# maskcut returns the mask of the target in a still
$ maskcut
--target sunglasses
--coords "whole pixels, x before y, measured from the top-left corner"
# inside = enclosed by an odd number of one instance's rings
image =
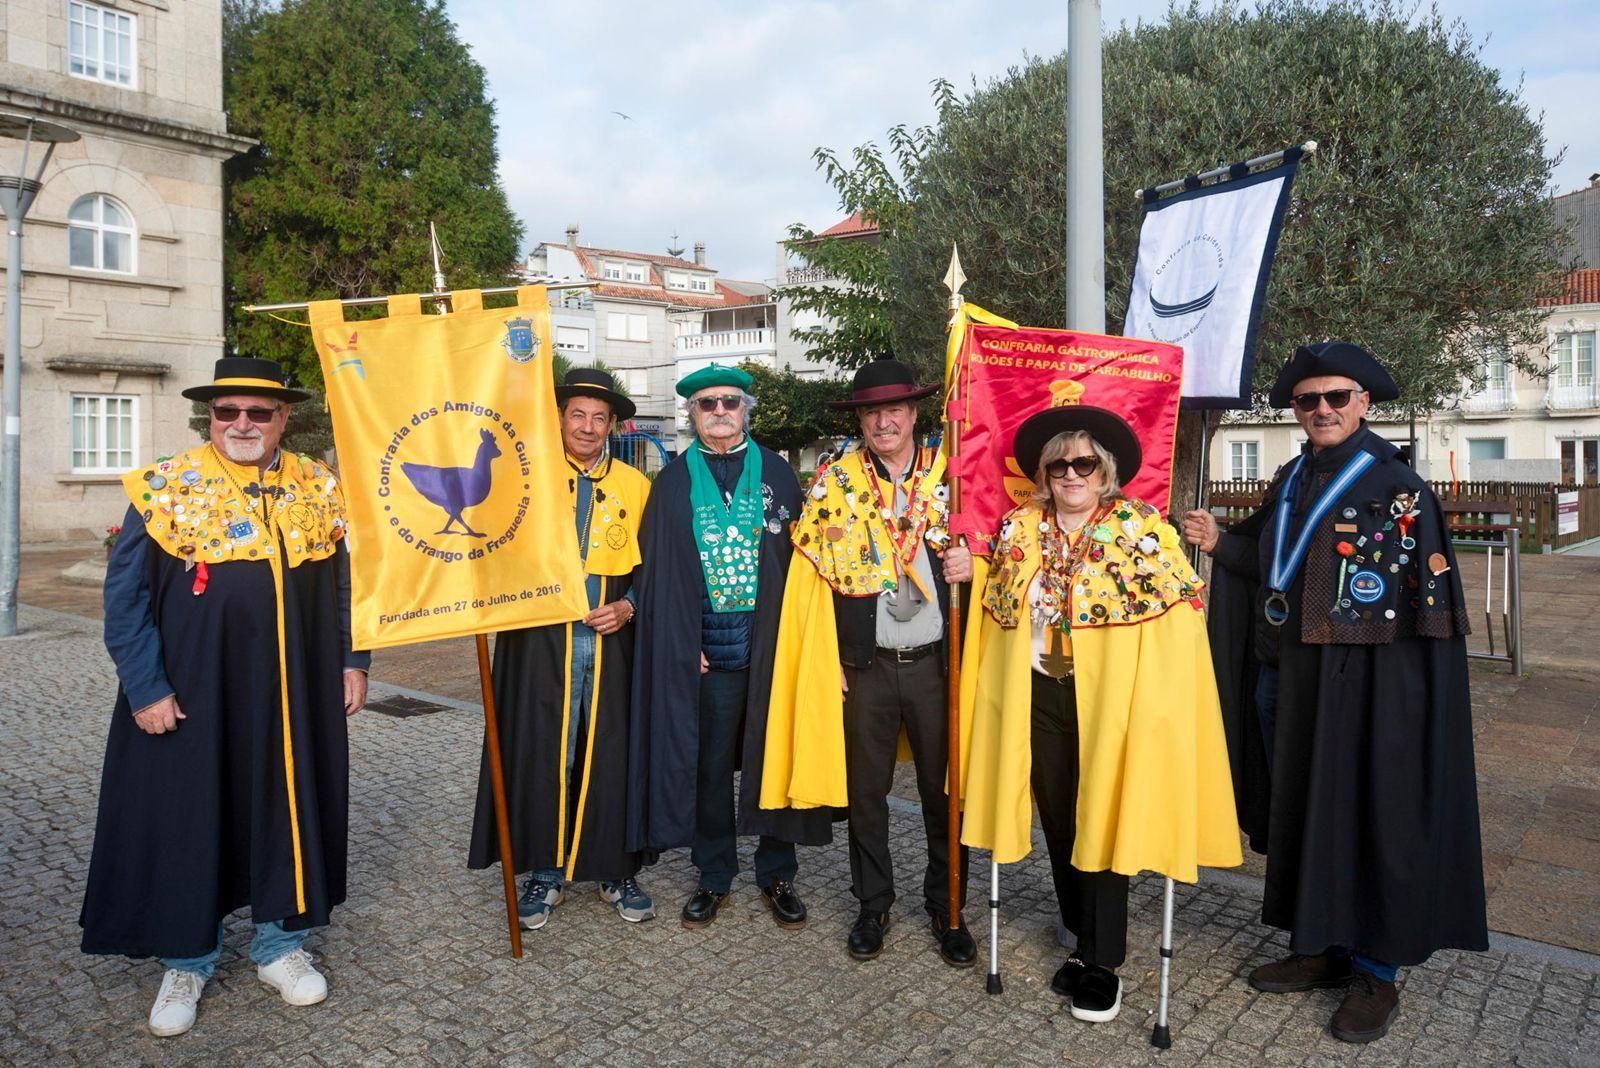
[[[742,404],[742,395],[721,395],[719,396],[701,397],[696,399],[699,410],[704,413],[711,413],[721,409],[729,412],[738,411]]]
[[[1357,389],[1344,388],[1322,392],[1308,392],[1295,395],[1292,399],[1293,404],[1303,413],[1310,413],[1316,411],[1323,400],[1327,402],[1330,408],[1336,410],[1346,407],[1353,395],[1364,391]]]
[[[281,406],[268,408],[254,407],[245,408],[228,405],[215,405],[210,408],[213,419],[228,425],[236,421],[241,413],[245,413],[253,424],[263,425],[269,423]]]
[[[1064,478],[1070,470],[1081,478],[1087,478],[1100,468],[1102,462],[1098,456],[1089,455],[1075,458],[1070,460],[1064,459],[1056,459],[1045,466],[1045,473],[1050,478]]]

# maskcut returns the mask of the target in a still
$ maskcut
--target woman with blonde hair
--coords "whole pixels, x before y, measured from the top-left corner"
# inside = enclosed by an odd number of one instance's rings
[[[1070,1001],[1073,1017],[1090,1022],[1110,1021],[1121,1009],[1121,985],[1115,970],[1125,960],[1128,877],[1145,869],[1193,883],[1199,866],[1233,866],[1242,862],[1224,738],[1199,594],[1201,582],[1179,549],[1178,535],[1150,505],[1122,495],[1121,485],[1141,467],[1140,443],[1124,419],[1107,409],[1066,405],[1032,415],[1017,431],[1012,454],[1036,482],[1031,498],[1004,519],[984,590],[975,670],[962,695],[971,723],[965,790],[968,803],[962,843],[990,850],[999,864],[1019,860],[1029,852],[1030,796],[1038,805],[1064,925],[1078,937],[1077,946],[1051,984]]]

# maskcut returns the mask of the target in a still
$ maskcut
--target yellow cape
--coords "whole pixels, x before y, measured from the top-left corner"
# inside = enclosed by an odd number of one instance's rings
[[[1073,621],[1071,631],[1079,725],[1080,772],[1073,865],[1083,871],[1110,870],[1129,875],[1149,869],[1189,883],[1197,879],[1197,866],[1235,866],[1241,857],[1221,715],[1203,617],[1194,601],[1174,599],[1155,615],[1144,605],[1135,624],[1109,625]],[[990,850],[999,863],[1025,858],[1031,848],[1031,626],[1025,612],[1009,627],[1001,625],[992,607],[981,615],[975,642],[970,632],[962,682],[964,845]],[[1026,589],[1039,565],[1038,539],[1031,536],[1043,514],[1027,505],[1011,514],[1016,538],[1002,540],[994,557],[1014,566],[996,568],[985,583],[985,605],[1025,603]],[[1155,561],[1173,564],[1163,573],[1189,578],[1172,529],[1135,505],[1147,531],[1161,543]],[[1107,545],[1106,562],[1119,559],[1130,572],[1134,561],[1115,541]]]

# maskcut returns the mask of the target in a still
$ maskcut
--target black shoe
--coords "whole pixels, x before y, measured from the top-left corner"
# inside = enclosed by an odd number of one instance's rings
[[[716,892],[700,887],[696,891],[683,908],[681,918],[682,926],[689,929],[703,928],[713,922],[721,905],[727,901],[730,895],[728,891]]]
[[[1120,980],[1113,970],[1095,965],[1086,965],[1073,994],[1070,1011],[1074,1018],[1087,1022],[1095,1023],[1110,1022],[1120,1013],[1121,996]]]
[[[1301,992],[1319,988],[1333,988],[1345,986],[1352,977],[1351,955],[1332,955],[1324,953],[1316,955],[1293,954],[1287,958],[1258,967],[1249,974],[1248,981],[1251,987],[1262,992],[1275,993]]]
[[[850,956],[858,960],[868,960],[876,957],[882,952],[884,935],[891,922],[890,914],[886,912],[879,913],[863,909],[851,931],[847,942]]]
[[[1056,994],[1069,999],[1073,997],[1087,969],[1086,965],[1074,955],[1069,957],[1056,973],[1051,982],[1051,988]]]
[[[939,954],[946,963],[954,967],[965,968],[974,966],[977,955],[976,943],[964,923],[952,929],[946,916],[931,913],[931,928],[938,945]]]
[[[807,923],[807,911],[791,881],[784,879],[775,879],[767,886],[761,888],[761,894],[769,907],[778,926],[787,929],[802,929]]]
[[[1344,1000],[1331,1019],[1331,1033],[1339,1040],[1350,1043],[1366,1043],[1384,1037],[1398,1013],[1398,992],[1395,984],[1357,969],[1354,973]]]

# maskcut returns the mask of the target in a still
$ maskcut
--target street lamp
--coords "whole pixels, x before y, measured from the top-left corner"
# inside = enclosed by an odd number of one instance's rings
[[[3,382],[3,435],[0,439],[0,638],[17,634],[17,600],[20,556],[21,306],[21,238],[24,219],[40,189],[42,176],[57,144],[78,141],[80,135],[69,128],[32,117],[0,114],[0,138],[22,141],[21,156],[15,171],[0,172],[0,211],[5,215],[7,234],[7,264]],[[30,176],[29,158],[42,143],[45,152]]]

